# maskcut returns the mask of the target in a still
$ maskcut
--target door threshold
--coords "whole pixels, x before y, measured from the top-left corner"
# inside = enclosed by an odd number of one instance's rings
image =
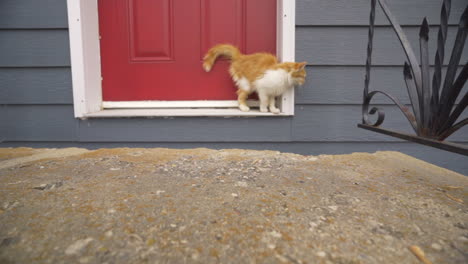
[[[290,115],[283,113],[276,114],[269,112],[264,113],[254,108],[247,112],[240,111],[238,108],[199,108],[193,109],[189,108],[167,109],[143,109],[106,109],[96,112],[86,114],[84,118],[106,118],[129,117],[193,117],[197,116],[212,117],[244,117],[267,116],[273,117],[278,116],[290,116]]]

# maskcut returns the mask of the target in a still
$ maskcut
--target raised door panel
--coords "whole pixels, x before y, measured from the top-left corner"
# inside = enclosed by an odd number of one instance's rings
[[[215,0],[201,0],[201,57],[207,52],[209,48],[216,44],[223,43],[228,43],[237,46],[243,51],[245,51],[245,14],[246,0],[227,0],[223,1]]]
[[[130,37],[130,53],[132,61],[149,61],[172,60],[173,46],[172,48],[173,38],[173,11],[172,0],[162,0],[158,1],[150,0],[129,0],[129,24],[128,22]]]

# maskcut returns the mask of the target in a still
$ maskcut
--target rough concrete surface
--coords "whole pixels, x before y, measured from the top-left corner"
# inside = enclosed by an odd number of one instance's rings
[[[346,155],[305,156],[268,151],[195,149],[189,150],[159,149],[104,149],[93,151],[78,149],[0,149],[0,263],[344,263],[468,263],[468,222],[466,201],[468,180],[465,176],[432,165],[397,152],[357,153]],[[419,258],[409,249],[416,245],[425,256]]]

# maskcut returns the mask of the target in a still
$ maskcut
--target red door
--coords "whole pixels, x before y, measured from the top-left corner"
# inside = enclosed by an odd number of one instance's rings
[[[203,56],[211,46],[221,43],[230,43],[236,45],[245,53],[264,51],[276,54],[276,0],[99,0],[99,21],[101,41],[101,56],[103,83],[103,101],[173,100],[236,100],[235,89],[227,71],[228,65],[227,61],[219,61],[210,73],[204,72],[201,65]]]

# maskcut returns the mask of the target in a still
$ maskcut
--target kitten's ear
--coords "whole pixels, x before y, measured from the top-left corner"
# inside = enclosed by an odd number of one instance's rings
[[[299,63],[296,63],[297,70],[303,70],[307,64],[307,62],[303,62]]]

